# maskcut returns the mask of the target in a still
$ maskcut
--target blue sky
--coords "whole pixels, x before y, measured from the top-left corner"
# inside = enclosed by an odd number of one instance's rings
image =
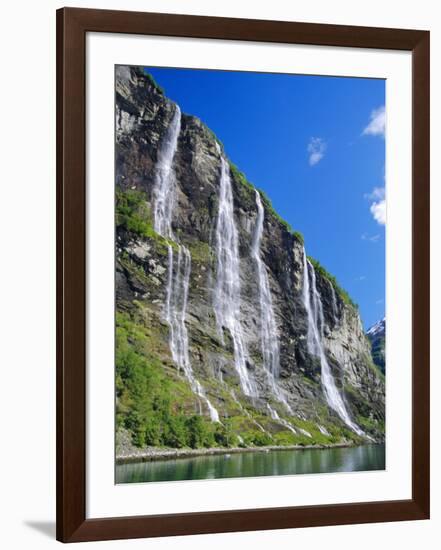
[[[197,116],[209,126],[223,143],[228,156],[255,186],[264,190],[281,216],[304,235],[307,253],[319,260],[326,269],[331,272],[359,305],[363,322],[366,329],[385,314],[385,214],[384,190],[385,150],[384,129],[385,80],[350,78],[159,68],[147,67],[148,71],[164,89],[167,96],[179,104],[183,112]]]

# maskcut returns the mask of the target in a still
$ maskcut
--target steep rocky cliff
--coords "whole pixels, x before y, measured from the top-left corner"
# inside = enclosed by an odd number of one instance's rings
[[[386,326],[386,322],[385,317],[373,325],[366,333],[371,343],[372,355],[373,360],[383,374],[385,374],[386,367],[385,356],[385,344]]]
[[[267,197],[255,189],[229,160],[222,144],[198,118],[182,113],[142,69],[118,66],[116,82],[116,204],[117,420],[119,429],[129,431],[136,445],[194,446],[332,443],[384,439],[384,379],[372,361],[370,345],[363,331],[357,309],[332,277],[315,261],[306,257],[302,237],[278,216]]]

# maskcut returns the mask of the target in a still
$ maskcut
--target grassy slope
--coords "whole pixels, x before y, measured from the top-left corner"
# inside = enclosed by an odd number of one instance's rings
[[[222,408],[229,415],[219,424],[211,423],[207,417],[199,414],[200,403],[192,392],[185,378],[176,371],[168,350],[168,330],[166,326],[152,322],[148,304],[135,301],[130,304],[117,304],[116,327],[116,361],[117,427],[123,427],[131,434],[133,443],[138,447],[148,446],[181,448],[232,447],[239,445],[250,446],[331,444],[341,442],[344,437],[353,438],[353,434],[322,419],[321,423],[329,430],[330,437],[322,435],[315,423],[293,418],[286,418],[296,427],[308,431],[313,438],[284,429],[265,415],[261,415],[246,402],[238,404],[232,399],[231,392],[234,388],[214,380],[203,381],[209,392],[222,399]],[[119,190],[117,194],[117,225],[130,233],[133,237],[150,243],[160,253],[165,254],[167,241],[153,231],[149,212],[144,194],[130,190],[123,192]],[[142,267],[132,262],[128,254],[123,252],[119,256],[118,260],[131,277],[143,281],[147,277]],[[203,261],[206,254],[195,255],[193,261]],[[257,426],[256,422],[266,428],[267,434]]]

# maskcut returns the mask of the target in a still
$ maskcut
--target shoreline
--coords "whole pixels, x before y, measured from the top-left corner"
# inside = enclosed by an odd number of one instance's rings
[[[122,454],[116,454],[116,465],[128,464],[138,462],[144,462],[163,461],[203,456],[224,455],[255,452],[286,451],[320,449],[346,448],[360,446],[360,445],[348,442],[346,443],[340,443],[325,445],[303,445],[279,446],[275,445],[258,447],[250,447],[216,448],[186,449],[158,448],[133,449]]]

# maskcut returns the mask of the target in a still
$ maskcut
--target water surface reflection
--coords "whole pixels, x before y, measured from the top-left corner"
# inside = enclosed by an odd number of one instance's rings
[[[357,447],[322,449],[284,450],[265,452],[250,452],[227,455],[201,456],[153,462],[144,462],[116,465],[116,483],[193,480],[226,478],[321,473],[384,470],[385,466],[385,445],[367,445]]]

